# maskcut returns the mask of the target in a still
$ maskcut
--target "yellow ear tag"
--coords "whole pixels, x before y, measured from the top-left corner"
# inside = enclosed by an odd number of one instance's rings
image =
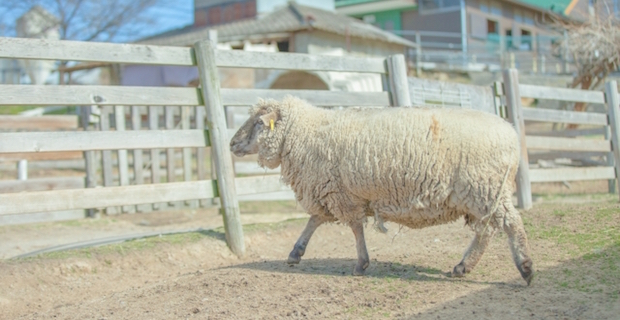
[[[270,130],[273,131],[274,129],[274,120],[272,119],[270,119]]]

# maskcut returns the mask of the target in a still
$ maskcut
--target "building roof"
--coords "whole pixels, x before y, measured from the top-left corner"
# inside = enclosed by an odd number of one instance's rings
[[[380,41],[398,44],[409,47],[416,47],[415,43],[354,18],[328,11],[301,5],[290,1],[287,5],[261,18],[253,18],[215,26],[197,27],[189,26],[139,40],[137,43],[145,44],[183,46],[192,46],[196,41],[207,39],[209,30],[218,30],[218,42],[224,42],[241,40],[273,38],[278,36],[283,38],[294,32],[314,29],[334,33],[341,35]]]
[[[522,2],[532,6],[539,7],[545,10],[549,10],[558,13],[563,14],[566,9],[570,4],[574,0],[521,0],[517,2]]]

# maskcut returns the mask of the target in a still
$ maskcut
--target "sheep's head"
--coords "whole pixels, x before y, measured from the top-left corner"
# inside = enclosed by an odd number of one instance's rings
[[[280,113],[277,102],[261,100],[257,106],[253,107],[250,113],[250,117],[238,130],[231,140],[230,145],[230,149],[236,156],[241,157],[250,154],[259,154],[259,163],[263,166],[270,168],[274,168],[280,165],[280,153],[282,137],[282,132],[278,132],[279,127]]]

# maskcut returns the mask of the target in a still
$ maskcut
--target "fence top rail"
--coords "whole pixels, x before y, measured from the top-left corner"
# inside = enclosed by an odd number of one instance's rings
[[[142,64],[188,66],[196,66],[193,48],[183,47],[129,44],[56,40],[13,38],[0,37],[0,58],[79,61],[88,62],[102,62],[132,64]],[[216,66],[221,67],[275,69],[312,71],[327,71],[377,73],[383,74],[387,72],[384,58],[331,56],[296,53],[280,53],[252,52],[237,50],[216,50]]]
[[[0,106],[25,105],[122,105],[145,106],[168,106],[172,105],[187,106],[196,106],[203,105],[199,89],[182,87],[149,87],[127,86],[92,86],[70,85],[62,86],[40,85],[0,85]],[[221,89],[222,95],[222,104],[228,106],[247,106],[256,104],[259,98],[280,100],[287,95],[297,96],[317,106],[388,106],[390,103],[389,92],[352,92],[317,90],[285,90],[263,89],[226,89]]]
[[[593,91],[577,89],[560,88],[540,86],[521,84],[519,86],[521,96],[524,97],[543,99],[566,101],[591,103],[600,104],[605,104],[605,97],[603,91]]]

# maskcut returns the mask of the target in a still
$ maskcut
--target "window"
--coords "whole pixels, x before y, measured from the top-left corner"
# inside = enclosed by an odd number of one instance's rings
[[[521,29],[521,42],[519,48],[520,50],[527,51],[531,51],[532,49],[532,35],[530,31],[528,30]]]
[[[460,6],[460,0],[420,0],[419,2],[421,11],[432,10],[447,8],[461,7]]]
[[[483,12],[501,16],[502,14],[501,4],[498,2],[494,0],[480,0],[479,2],[480,6],[480,10]]]

